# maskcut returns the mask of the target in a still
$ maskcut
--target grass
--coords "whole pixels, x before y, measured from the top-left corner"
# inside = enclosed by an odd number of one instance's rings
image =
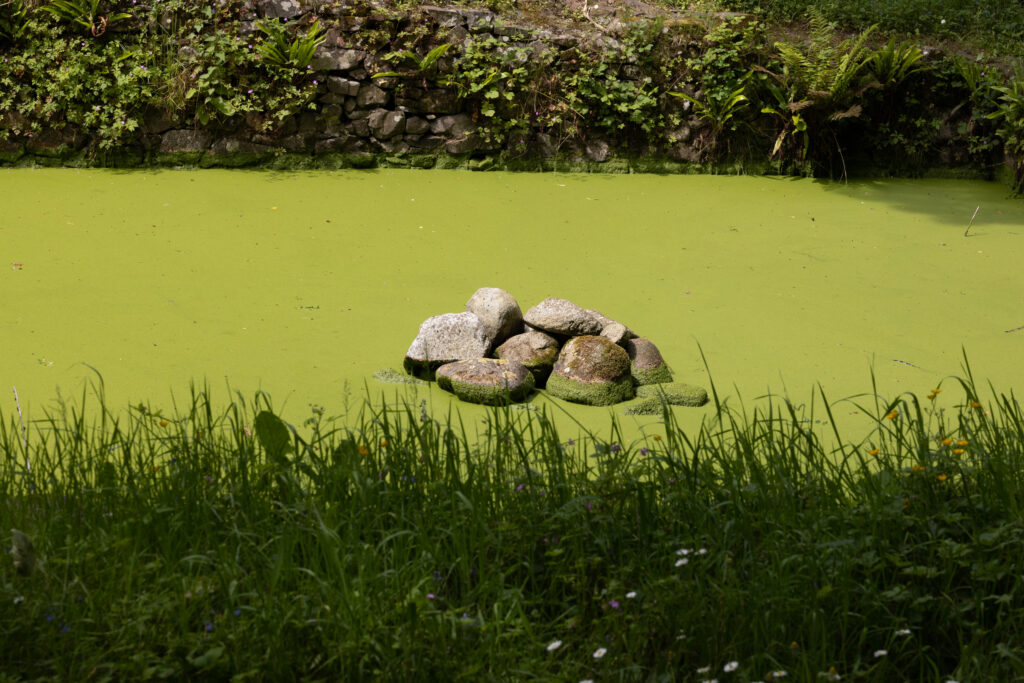
[[[967,367],[966,377],[938,388],[955,408],[936,409],[937,393],[884,400],[873,393],[851,401],[873,417],[875,428],[865,441],[827,446],[814,430],[815,417],[778,398],[746,411],[729,406],[712,388],[712,412],[699,431],[684,433],[667,410],[660,425],[637,443],[621,443],[613,423],[609,438],[563,439],[545,414],[495,408],[479,426],[428,414],[426,407],[368,399],[357,415],[336,421],[317,408],[303,426],[285,426],[264,394],[215,404],[208,391],[195,391],[186,406],[166,414],[148,405],[121,412],[104,405],[101,388],[29,425],[25,442],[16,412],[0,415],[0,528],[15,527],[33,540],[35,571],[19,575],[12,560],[0,560],[0,669],[6,680],[213,679],[430,680],[772,680],[780,671],[793,680],[1012,680],[1024,673],[1021,505],[1024,501],[1024,413],[1015,397],[995,394],[983,406]]]

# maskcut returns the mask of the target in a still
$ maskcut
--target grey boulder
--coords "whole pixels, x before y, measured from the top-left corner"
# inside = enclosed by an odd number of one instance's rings
[[[467,312],[443,314],[429,318],[421,324],[418,334],[407,351],[404,362],[404,368],[409,374],[426,379],[433,379],[437,368],[452,361],[480,358],[486,355],[489,345],[483,325],[476,315]]]
[[[523,323],[523,316],[519,305],[513,296],[500,288],[486,287],[478,289],[466,304],[466,310],[479,318],[485,330],[485,335],[488,339],[492,347],[502,344],[506,339],[522,331]]]
[[[624,325],[612,319],[593,309],[586,309],[586,312],[596,319],[602,326],[600,335],[609,339],[615,343],[621,345],[628,339],[636,338],[638,335]]]
[[[532,327],[551,334],[567,336],[575,336],[596,335],[600,333],[603,326],[596,318],[576,304],[568,300],[552,297],[544,300],[528,310],[524,316],[524,321]]]

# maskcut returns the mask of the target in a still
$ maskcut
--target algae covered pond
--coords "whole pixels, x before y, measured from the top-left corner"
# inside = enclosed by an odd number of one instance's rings
[[[926,393],[945,377],[961,373],[964,348],[976,378],[1006,392],[1024,384],[1024,275],[1018,258],[1024,238],[1024,204],[995,183],[929,180],[838,183],[762,177],[522,174],[403,170],[283,173],[226,171],[145,171],[0,169],[0,283],[4,302],[0,328],[4,415],[14,409],[13,386],[28,417],[39,417],[57,395],[77,395],[98,370],[113,405],[144,401],[159,407],[187,394],[190,381],[208,382],[213,392],[266,390],[289,418],[299,421],[315,403],[334,415],[365,394],[397,391],[372,379],[376,369],[398,366],[421,321],[434,314],[459,311],[479,286],[501,287],[514,295],[524,310],[547,296],[565,297],[617,319],[656,342],[679,380],[709,386],[702,349],[720,393],[751,399],[771,391],[804,402],[818,383],[832,400],[870,391],[872,369],[881,394]],[[609,410],[558,403],[589,428],[607,424]],[[398,388],[401,395],[431,401],[435,411],[459,404],[438,390]],[[683,424],[695,424],[705,410],[677,408]],[[631,430],[658,418],[623,418]],[[980,205],[967,238],[963,231]]]

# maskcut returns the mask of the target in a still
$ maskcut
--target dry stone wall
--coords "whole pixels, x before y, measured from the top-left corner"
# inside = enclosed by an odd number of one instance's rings
[[[383,165],[424,167],[463,166],[485,169],[502,159],[538,164],[519,167],[541,169],[555,157],[576,164],[579,170],[630,170],[616,161],[616,154],[629,152],[625,141],[588,133],[566,145],[537,127],[497,144],[479,133],[479,101],[457,87],[427,79],[374,78],[374,74],[396,68],[386,60],[386,48],[375,51],[358,47],[367,31],[387,32],[414,27],[431,37],[427,45],[450,41],[455,47],[472,40],[491,39],[510,49],[563,52],[585,45],[599,61],[602,49],[617,45],[611,37],[559,31],[514,23],[487,9],[452,7],[422,7],[409,14],[355,12],[353,2],[315,3],[304,0],[254,0],[250,3],[252,20],[243,23],[242,38],[259,40],[258,21],[269,19],[306,24],[316,15],[328,29],[325,43],[318,48],[310,65],[318,87],[313,108],[288,118],[273,132],[262,131],[260,116],[232,116],[204,124],[158,111],[148,113],[127,143],[116,149],[99,149],[97,142],[70,125],[25,138],[0,141],[0,163],[197,166],[364,167]],[[697,161],[698,155],[686,142],[701,123],[694,118],[682,126],[662,155],[683,162]],[[628,77],[640,83],[645,76],[637,70]]]
[[[747,18],[655,9],[640,0],[609,0],[550,7],[547,15],[530,17],[478,8],[421,6],[407,12],[374,4],[376,0],[232,0],[229,28],[220,31],[223,40],[260,43],[268,21],[299,25],[301,35],[315,18],[328,31],[303,76],[289,73],[315,89],[311,108],[278,120],[272,93],[256,95],[265,111],[251,111],[252,100],[233,112],[210,116],[210,102],[152,100],[149,111],[131,110],[129,130],[101,140],[102,129],[57,112],[52,124],[39,122],[40,105],[28,124],[26,103],[0,115],[0,163],[20,165],[181,166],[262,166],[274,168],[457,167],[475,169],[673,172],[704,171],[826,174],[933,173],[966,177],[1001,177],[1012,183],[1015,158],[1002,163],[974,150],[967,117],[976,116],[959,102],[940,104],[929,120],[945,122],[930,143],[915,142],[923,151],[919,160],[893,157],[859,141],[855,127],[834,156],[831,140],[818,155],[770,153],[776,132],[764,117],[750,116],[732,132],[695,114],[690,100],[671,96],[680,90],[700,102],[700,65],[710,51],[707,32],[722,19],[740,27]],[[393,57],[407,48],[421,61],[432,47],[445,44],[453,48],[428,69]],[[474,65],[468,55],[482,45],[512,61]],[[244,77],[266,80],[271,72],[245,54]],[[196,34],[178,38],[178,54],[196,56]],[[557,10],[578,11],[582,5],[587,20],[552,21]],[[186,87],[209,65],[207,60],[191,60]],[[289,97],[286,112],[300,105],[305,91],[298,87]],[[503,88],[487,88],[488,70],[494,68]],[[400,77],[373,78],[376,73],[399,70]],[[281,81],[274,80],[266,92],[280,94]],[[109,32],[132,30],[130,21]],[[235,72],[218,84],[229,88]],[[168,18],[163,28],[172,33],[174,21]],[[140,0],[140,7],[160,0]]]

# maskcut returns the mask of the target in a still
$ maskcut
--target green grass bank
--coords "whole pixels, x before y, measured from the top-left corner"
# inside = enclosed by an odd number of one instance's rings
[[[101,386],[25,425],[14,410],[0,414],[0,526],[19,530],[0,565],[0,668],[6,680],[244,679],[307,680],[776,680],[1010,680],[1022,675],[1020,639],[1022,580],[1021,520],[1024,414],[1014,395],[979,393],[968,371],[924,397],[907,394],[888,400],[869,393],[856,402],[877,426],[864,441],[825,448],[811,427],[815,417],[779,398],[749,413],[723,403],[713,389],[713,411],[698,430],[683,430],[666,411],[662,425],[632,443],[616,436],[564,439],[546,414],[492,409],[484,438],[470,440],[458,414],[431,415],[422,406],[368,401],[358,415],[341,422],[317,410],[300,426],[282,423],[266,395],[216,397],[199,390],[173,415],[136,404],[127,414],[104,405]],[[938,391],[956,395],[955,408],[933,408]]]

